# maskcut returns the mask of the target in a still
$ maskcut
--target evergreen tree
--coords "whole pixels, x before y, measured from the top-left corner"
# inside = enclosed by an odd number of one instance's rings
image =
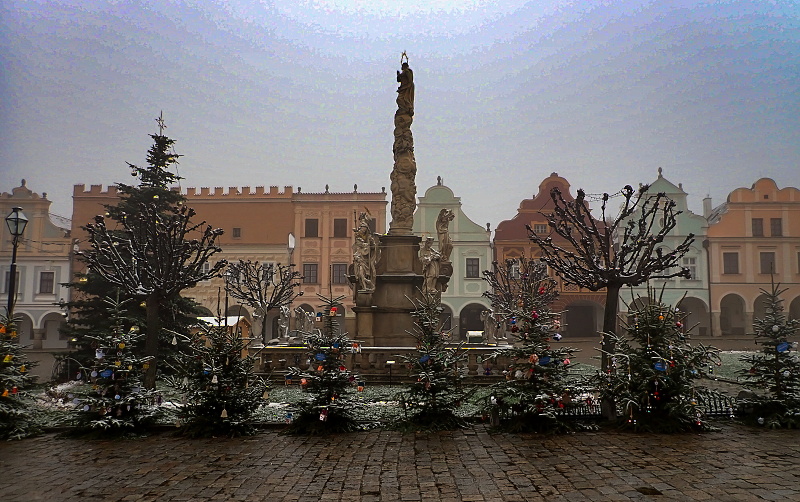
[[[151,358],[140,356],[140,348],[144,335],[139,326],[126,317],[125,305],[132,303],[131,299],[121,300],[117,294],[115,298],[105,297],[106,315],[112,327],[102,335],[86,335],[86,342],[94,349],[94,356],[90,362],[83,363],[74,377],[78,385],[74,388],[73,401],[75,407],[71,423],[76,426],[76,434],[97,433],[103,435],[114,435],[140,432],[153,423],[157,417],[158,408],[153,405],[161,398],[152,391],[143,388],[142,378],[150,363]]]
[[[796,428],[800,426],[800,360],[793,351],[797,349],[798,342],[791,340],[800,328],[800,319],[787,319],[783,311],[783,301],[780,296],[787,290],[773,284],[771,291],[761,290],[766,296],[764,317],[756,319],[753,324],[756,343],[762,346],[761,352],[740,358],[751,367],[742,371],[742,376],[756,388],[766,392],[762,395],[756,395],[741,404],[747,421],[772,428]]]
[[[708,401],[714,394],[704,386],[698,384],[699,379],[713,372],[713,365],[719,365],[719,350],[701,344],[691,346],[684,322],[685,317],[679,310],[663,304],[660,296],[651,291],[648,296],[657,299],[643,306],[628,305],[628,320],[623,322],[628,337],[605,333],[604,337],[612,337],[616,350],[608,355],[610,363],[609,368],[591,379],[603,397],[616,397],[618,410],[622,415],[621,427],[628,429],[655,432],[702,431],[709,429],[705,416]]]
[[[38,363],[29,361],[20,344],[15,321],[7,315],[1,315],[0,320],[0,440],[20,439],[37,431],[31,409],[25,401],[26,390],[35,382],[35,377],[30,374],[30,369]]]
[[[267,384],[254,374],[254,357],[246,352],[248,340],[244,339],[240,329],[226,326],[222,318],[218,316],[216,325],[206,325],[193,335],[186,351],[179,356],[174,376],[168,377],[167,382],[183,395],[183,403],[178,414],[181,434],[194,437],[251,435],[256,431],[251,419],[253,414],[267,395]]]
[[[414,330],[412,334],[417,340],[415,352],[397,357],[404,361],[410,370],[412,382],[408,389],[401,394],[400,402],[406,413],[406,424],[416,428],[443,430],[458,428],[466,425],[464,420],[455,413],[466,395],[460,383],[463,377],[461,365],[465,357],[460,343],[456,346],[448,346],[451,333],[442,329],[440,318],[442,311],[440,294],[424,292],[419,299],[414,299],[415,309],[412,313],[414,320]]]
[[[116,183],[116,187],[120,196],[119,203],[105,206],[105,219],[110,222],[111,233],[120,236],[124,233],[113,228],[121,228],[124,220],[129,228],[145,225],[140,208],[145,204],[150,205],[159,214],[168,214],[184,204],[184,195],[171,187],[182,178],[176,173],[179,155],[174,152],[175,141],[163,134],[163,119],[158,117],[159,133],[150,135],[154,142],[147,152],[147,165],[143,167],[128,163],[132,175],[139,182],[135,184]],[[70,313],[66,325],[62,330],[77,351],[70,356],[88,364],[94,356],[94,350],[87,341],[92,337],[102,336],[112,328],[112,322],[105,314],[106,308],[105,297],[117,294],[118,288],[89,267],[86,271],[76,274],[73,282],[68,284],[72,292],[70,301],[62,304]],[[159,355],[168,361],[177,347],[170,344],[171,338],[168,331],[187,333],[199,314],[198,306],[193,300],[178,295],[162,299],[158,307],[158,315],[167,331],[158,334],[158,344],[163,353]],[[136,298],[135,302],[126,302],[127,317],[140,326],[146,325],[146,305],[138,296],[129,294],[123,287],[119,293],[121,299]],[[79,254],[76,259],[87,264],[86,258]],[[74,374],[61,377],[74,378]]]
[[[298,434],[312,434],[342,432],[357,430],[359,426],[352,413],[358,405],[351,395],[358,376],[346,367],[346,355],[354,350],[355,344],[345,333],[341,333],[338,324],[337,315],[338,305],[345,296],[329,297],[318,294],[324,314],[324,325],[322,329],[309,333],[304,333],[304,340],[311,365],[307,373],[295,367],[290,368],[288,375],[300,382],[301,386],[309,396],[298,404],[298,411],[287,432]]]
[[[484,295],[489,298],[495,311],[500,314],[502,324],[511,324],[511,335],[514,339],[512,346],[498,349],[494,355],[510,358],[514,363],[506,371],[506,380],[495,385],[489,406],[490,411],[507,418],[500,425],[512,431],[560,431],[569,429],[569,425],[562,418],[569,407],[574,406],[575,386],[568,382],[570,363],[576,349],[562,346],[553,346],[552,342],[560,340],[560,315],[551,311],[550,306],[558,294],[555,281],[548,276],[546,265],[539,261],[528,260],[524,256],[518,260],[507,260],[503,266],[495,262],[491,271],[484,271],[484,278],[491,288]]]

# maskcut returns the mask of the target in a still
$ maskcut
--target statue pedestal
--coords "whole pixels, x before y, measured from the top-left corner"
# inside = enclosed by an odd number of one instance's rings
[[[423,283],[421,272],[421,265],[418,258],[420,237],[412,235],[385,235],[380,237],[381,257],[377,265],[377,274],[374,293],[357,291],[355,312],[357,329],[356,338],[368,346],[413,346],[417,341],[407,332],[413,332],[413,320],[410,314],[415,309],[411,299],[416,298]]]

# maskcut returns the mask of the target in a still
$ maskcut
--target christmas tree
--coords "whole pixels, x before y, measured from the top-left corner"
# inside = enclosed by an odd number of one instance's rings
[[[182,208],[185,198],[180,192],[172,189],[172,185],[181,179],[177,172],[179,155],[174,152],[174,140],[164,134],[165,125],[161,116],[157,120],[159,132],[150,136],[154,141],[147,154],[147,166],[141,167],[128,163],[132,176],[138,180],[137,184],[116,183],[116,187],[121,199],[117,204],[105,206],[104,218],[112,236],[124,239],[125,232],[121,228],[134,229],[147,227],[146,213],[169,215]],[[126,303],[127,317],[142,327],[147,324],[147,304],[140,295],[135,295],[113,284],[94,270],[85,256],[78,254],[76,259],[85,265],[77,270],[74,281],[68,284],[72,292],[72,300],[61,305],[70,311],[66,326],[62,330],[76,350],[71,357],[88,364],[94,356],[91,339],[100,336],[112,329],[111,321],[105,314],[105,297],[115,295],[120,288],[120,299],[136,298],[134,302]],[[185,333],[199,314],[198,306],[193,300],[174,295],[159,300],[157,316],[165,329]],[[160,329],[151,329],[151,335],[161,357],[168,362],[175,350],[183,347],[170,345],[171,336]],[[147,212],[141,210],[145,205],[153,210]],[[69,374],[61,378],[71,378]],[[154,364],[151,373],[155,371]]]
[[[350,395],[358,377],[346,367],[346,355],[354,351],[357,344],[339,329],[337,318],[338,305],[344,297],[328,297],[317,294],[322,303],[324,324],[322,329],[303,334],[311,366],[306,373],[295,367],[290,368],[288,375],[299,382],[309,396],[298,404],[298,412],[288,428],[288,433],[303,434],[312,434],[342,432],[357,430],[359,426],[352,413],[359,404]]]
[[[168,378],[167,382],[183,395],[183,404],[179,411],[178,425],[181,434],[194,437],[251,435],[256,431],[251,419],[254,412],[268,396],[266,382],[254,374],[254,357],[246,351],[248,340],[243,337],[240,329],[225,325],[224,319],[219,316],[215,325],[203,325],[192,337],[187,349],[177,358],[174,376]]]
[[[155,405],[161,399],[154,392],[144,389],[142,379],[149,366],[149,357],[140,356],[139,346],[144,336],[140,328],[126,317],[125,305],[132,303],[131,299],[121,301],[118,294],[115,298],[105,297],[106,316],[110,321],[110,328],[102,335],[86,335],[86,341],[94,350],[94,356],[90,362],[84,362],[73,377],[78,385],[74,389],[73,402],[75,406],[71,423],[75,425],[77,434],[96,433],[103,435],[113,435],[140,432],[155,421],[159,410]]]
[[[466,394],[461,385],[462,375],[461,363],[466,357],[460,345],[449,346],[450,332],[442,329],[440,317],[442,310],[439,293],[421,293],[420,299],[414,300],[415,309],[412,313],[414,320],[415,328],[412,334],[416,339],[416,352],[398,357],[405,362],[410,371],[412,383],[408,389],[400,395],[401,404],[406,413],[405,423],[401,425],[432,430],[443,430],[459,428],[466,425],[463,419],[455,414]]]
[[[783,301],[780,296],[787,290],[773,284],[771,291],[761,290],[766,296],[764,317],[756,319],[753,324],[756,343],[761,345],[762,352],[740,358],[751,368],[741,371],[746,381],[766,393],[745,400],[742,404],[742,409],[745,413],[745,419],[749,422],[774,428],[797,428],[800,424],[800,360],[793,351],[797,349],[798,342],[790,339],[795,337],[800,326],[800,320],[794,319],[787,320],[783,310]]]
[[[37,431],[30,408],[24,401],[26,390],[34,383],[35,379],[30,373],[30,369],[36,364],[28,360],[19,342],[16,324],[8,315],[1,315],[0,321],[0,365],[0,440],[20,439]]]
[[[662,304],[661,296],[650,290],[649,298],[659,297],[642,306],[628,305],[628,320],[623,322],[628,337],[603,334],[614,338],[615,353],[607,354],[611,363],[605,373],[600,372],[591,380],[604,396],[614,397],[617,402],[617,409],[622,415],[621,427],[638,431],[663,432],[701,431],[710,429],[705,417],[706,404],[713,393],[698,383],[699,379],[712,373],[714,365],[719,365],[719,350],[699,344],[692,347],[684,323],[685,315],[678,309]]]
[[[513,431],[560,431],[569,429],[569,424],[562,418],[569,407],[573,406],[577,394],[575,386],[568,383],[569,370],[575,349],[553,344],[561,339],[560,328],[560,315],[551,311],[550,306],[558,295],[555,281],[549,277],[544,263],[523,257],[518,260],[510,259],[503,266],[495,262],[491,271],[484,271],[484,277],[491,289],[484,294],[491,300],[494,311],[500,316],[503,325],[509,324],[513,343],[510,347],[498,349],[493,355],[509,358],[513,363],[505,372],[506,379],[494,386],[487,411],[499,417],[504,417],[500,424],[503,428]]]

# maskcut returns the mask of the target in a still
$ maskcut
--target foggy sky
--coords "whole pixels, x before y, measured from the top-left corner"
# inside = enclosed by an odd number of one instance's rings
[[[625,185],[652,182],[660,165],[666,177],[689,192],[690,207],[699,213],[703,196],[711,195],[716,206],[735,188],[752,185],[759,177],[772,177],[780,187],[800,185],[800,7],[795,1],[686,2],[682,1],[507,2],[430,0],[202,1],[6,1],[0,7],[0,191],[8,192],[25,177],[31,190],[48,193],[55,213],[70,217],[72,185],[132,182],[126,162],[142,165],[161,109],[181,160],[182,187],[301,185],[303,192],[340,191],[378,191],[389,183],[395,91],[401,51],[407,51],[416,82],[414,133],[419,196],[440,177],[461,198],[466,215],[481,225],[513,218],[520,201],[537,193],[540,181],[554,171],[589,193],[615,192]]]

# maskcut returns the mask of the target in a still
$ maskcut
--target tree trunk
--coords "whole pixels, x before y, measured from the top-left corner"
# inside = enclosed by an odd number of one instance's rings
[[[161,323],[159,308],[160,303],[158,294],[152,293],[146,299],[146,335],[144,352],[146,356],[151,356],[148,368],[145,372],[144,383],[146,389],[155,389],[156,385],[157,364]]]
[[[603,329],[603,333],[610,333],[617,334],[618,320],[618,307],[620,286],[607,286],[607,293],[604,314]],[[601,369],[605,375],[611,366],[610,354],[615,351],[615,342],[609,337],[604,335],[602,345]],[[614,398],[606,398],[601,404],[603,415],[610,421],[616,421],[616,406]]]
[[[261,338],[262,344],[266,344],[268,340],[267,339],[267,329],[268,325],[267,318],[267,311],[264,311],[262,316],[261,319],[262,320],[261,327]]]

